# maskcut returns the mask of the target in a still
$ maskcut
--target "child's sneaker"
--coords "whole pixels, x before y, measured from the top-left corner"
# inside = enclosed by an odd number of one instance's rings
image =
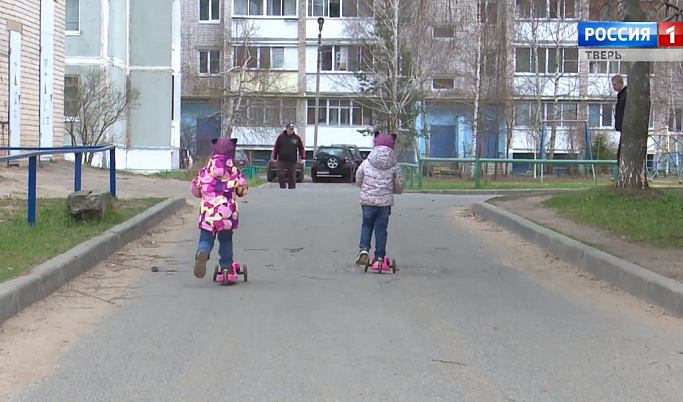
[[[376,271],[379,270],[379,261],[381,260],[376,258],[374,259],[373,260],[371,269]]]
[[[236,275],[242,274],[242,270],[240,264],[236,262],[233,262],[232,265],[233,273]]]
[[[369,259],[369,255],[367,250],[361,250],[358,255],[358,256],[356,260],[356,264],[359,265],[363,266],[368,264]]]
[[[204,278],[206,271],[206,264],[209,258],[208,252],[201,250],[197,252],[195,261],[194,272],[195,277],[200,278]]]
[[[388,257],[384,257],[383,261],[384,260],[382,268],[386,271],[390,271],[391,269],[390,265],[391,263],[390,259]]]

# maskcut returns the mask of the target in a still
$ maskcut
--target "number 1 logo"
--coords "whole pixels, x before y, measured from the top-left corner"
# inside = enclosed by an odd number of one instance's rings
[[[683,47],[683,22],[659,22],[658,25],[658,47]]]

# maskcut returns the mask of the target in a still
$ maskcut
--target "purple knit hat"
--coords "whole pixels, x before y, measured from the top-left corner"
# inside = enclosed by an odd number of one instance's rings
[[[374,134],[374,146],[386,146],[392,149],[394,149],[396,141],[397,135],[395,134],[382,134],[377,130]]]
[[[236,150],[237,138],[229,138],[221,137],[212,139],[212,145],[214,155],[218,154],[227,156],[231,159],[234,159]]]

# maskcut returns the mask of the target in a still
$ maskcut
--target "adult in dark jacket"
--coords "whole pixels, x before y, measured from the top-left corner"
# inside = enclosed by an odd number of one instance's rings
[[[295,132],[293,123],[289,123],[281,134],[277,138],[275,142],[272,154],[272,159],[277,161],[278,173],[277,173],[279,184],[281,189],[289,188],[294,190],[296,186],[296,170],[299,154],[302,165],[305,161],[305,149],[303,141]]]
[[[616,157],[619,164],[622,140],[621,137],[624,114],[627,95],[627,87],[624,83],[624,78],[620,75],[613,76],[611,81],[613,89],[617,92],[617,101],[614,114],[615,116],[615,131],[619,131],[619,142]]]

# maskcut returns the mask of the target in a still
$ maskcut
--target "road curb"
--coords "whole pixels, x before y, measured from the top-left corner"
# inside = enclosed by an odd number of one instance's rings
[[[485,195],[495,196],[508,195],[539,195],[556,193],[560,192],[577,191],[585,190],[588,188],[556,189],[549,188],[547,189],[489,189],[491,190],[483,189],[470,189],[448,190],[415,190],[405,189],[403,193],[410,194],[414,193],[419,194],[457,195],[478,195],[476,196]]]
[[[140,237],[152,228],[171,215],[188,205],[185,198],[175,197],[164,201],[156,205],[126,221],[111,228],[102,234],[78,245],[70,250],[47,261],[34,268],[31,272],[0,284],[0,326],[6,321],[19,313],[31,305],[45,298],[67,283],[106,259],[124,246]]]
[[[477,202],[472,205],[472,210],[475,215],[492,222],[513,232],[560,258],[564,262],[574,265],[598,278],[606,281],[634,296],[654,304],[679,317],[683,316],[683,284],[672,279],[662,276],[644,268],[594,248],[525,219],[517,215],[487,203]]]

